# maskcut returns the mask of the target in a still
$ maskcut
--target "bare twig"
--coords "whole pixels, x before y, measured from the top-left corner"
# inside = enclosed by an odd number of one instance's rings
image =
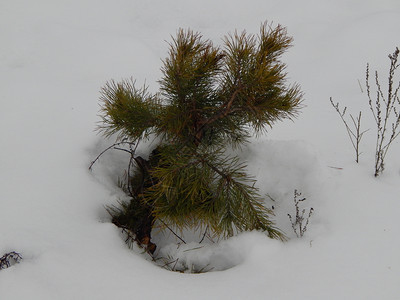
[[[357,79],[361,92],[362,93],[364,93],[364,91],[362,87],[361,83],[359,79]]]
[[[303,236],[307,229],[308,223],[309,225],[309,220],[314,210],[313,208],[310,208],[307,218],[304,217],[306,209],[303,209],[300,214],[300,212],[299,203],[306,200],[306,198],[299,199],[297,198],[301,196],[301,193],[296,190],[294,192],[294,200],[296,212],[296,213],[294,221],[292,217],[289,213],[288,216],[290,221],[293,229],[297,237],[303,237]],[[303,222],[306,221],[305,225]]]
[[[332,105],[335,109],[339,115],[346,128],[349,138],[354,149],[355,150],[356,160],[357,164],[359,162],[359,158],[362,153],[360,153],[360,143],[364,133],[368,131],[368,130],[361,131],[361,124],[362,112],[360,111],[358,116],[355,119],[351,113],[350,117],[354,127],[353,131],[348,124],[348,123],[345,118],[345,114],[347,109],[345,106],[342,112],[339,107],[339,103],[334,103],[332,99],[332,97],[330,97],[330,101]]]
[[[400,121],[400,116],[399,112],[400,108],[399,92],[400,86],[400,81],[396,88],[394,88],[394,80],[395,72],[399,65],[397,62],[400,51],[396,48],[395,52],[389,56],[390,62],[390,67],[389,71],[387,96],[383,93],[377,70],[375,73],[376,95],[376,100],[372,102],[371,89],[369,82],[369,66],[367,63],[366,74],[366,81],[367,93],[369,106],[375,120],[377,127],[377,133],[375,155],[375,169],[374,176],[377,177],[385,170],[385,158],[390,146],[400,133],[399,129]],[[391,130],[391,134],[387,132]]]
[[[92,170],[93,166],[100,158],[103,154],[112,149],[114,149],[124,151],[129,153],[133,153],[131,151],[126,149],[120,148],[117,146],[124,145],[129,145],[131,146],[137,144],[134,142],[130,142],[126,140],[119,142],[113,144],[102,151],[90,164],[88,169],[91,170]]]

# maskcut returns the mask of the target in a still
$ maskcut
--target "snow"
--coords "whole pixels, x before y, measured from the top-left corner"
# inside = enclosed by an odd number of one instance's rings
[[[399,139],[392,145],[387,158],[387,168],[381,177],[373,178],[375,127],[368,108],[366,94],[361,91],[359,83],[364,87],[366,63],[379,72],[384,83],[389,65],[388,55],[399,45],[396,39],[400,22],[400,3],[396,0],[367,1],[353,0],[217,1],[213,0],[137,1],[118,0],[112,1],[4,1],[0,5],[0,89],[1,93],[0,132],[2,139],[0,162],[0,255],[15,250],[23,256],[22,262],[0,272],[0,299],[104,299],[129,297],[153,299],[398,299],[400,293],[399,184],[400,176]],[[109,79],[135,78],[140,85],[146,82],[152,92],[157,91],[161,62],[168,50],[167,40],[181,27],[195,29],[218,44],[226,33],[238,29],[256,33],[261,23],[267,20],[287,26],[289,35],[294,36],[294,46],[284,55],[290,80],[298,82],[305,93],[305,106],[297,120],[278,123],[263,137],[243,149],[242,158],[248,161],[249,174],[256,175],[262,195],[268,194],[266,205],[274,208],[276,223],[291,239],[284,243],[270,239],[258,232],[243,233],[228,240],[198,244],[201,236],[178,246],[172,235],[159,234],[161,255],[179,258],[178,263],[209,272],[200,274],[185,274],[166,270],[146,259],[139,249],[128,249],[119,231],[111,222],[103,206],[114,204],[121,195],[114,183],[126,157],[121,153],[110,153],[97,164],[93,173],[88,171],[88,165],[112,140],[106,141],[94,131],[97,121],[99,89]],[[362,152],[359,165],[354,162],[354,154],[342,123],[329,102],[330,96],[353,114],[363,111],[362,127],[369,130],[361,142]],[[306,199],[300,207],[306,209],[315,208],[304,238],[296,238],[286,214],[294,214],[293,193],[296,188]]]

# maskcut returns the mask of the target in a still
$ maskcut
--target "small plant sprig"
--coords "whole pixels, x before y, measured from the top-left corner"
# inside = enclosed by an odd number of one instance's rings
[[[366,86],[369,102],[369,106],[375,120],[377,127],[377,133],[375,157],[375,171],[374,176],[377,177],[384,171],[385,165],[385,158],[390,146],[395,138],[400,134],[399,128],[400,122],[400,100],[399,98],[400,82],[394,87],[394,80],[395,72],[399,66],[398,61],[400,50],[396,48],[395,52],[389,55],[390,62],[390,66],[388,80],[388,85],[387,96],[383,92],[379,80],[377,71],[375,71],[376,97],[375,101],[372,100],[371,93],[371,88],[369,82],[369,64],[367,64],[366,73]]]
[[[303,198],[299,199],[298,197],[301,197],[302,194],[296,190],[294,190],[294,200],[296,212],[295,220],[289,213],[288,216],[290,221],[293,229],[297,237],[303,237],[304,233],[306,232],[309,221],[310,218],[314,210],[313,208],[310,208],[307,218],[305,218],[305,214],[306,210],[304,209],[300,212],[299,203],[305,201],[306,199],[307,198]],[[305,220],[305,224],[303,224],[304,222]]]
[[[355,151],[356,160],[357,164],[359,162],[359,158],[362,153],[360,151],[360,143],[364,133],[369,130],[366,130],[362,131],[361,128],[361,121],[362,114],[361,110],[356,118],[355,119],[351,113],[350,117],[354,127],[354,129],[350,128],[345,118],[345,115],[347,108],[346,106],[342,111],[339,107],[339,103],[334,104],[332,97],[330,97],[330,101],[332,105],[335,109],[339,115],[345,126],[349,137],[353,147]]]
[[[5,254],[1,257],[0,258],[0,270],[3,269],[9,268],[12,265],[16,263],[18,263],[22,260],[22,256],[18,253],[13,251]]]

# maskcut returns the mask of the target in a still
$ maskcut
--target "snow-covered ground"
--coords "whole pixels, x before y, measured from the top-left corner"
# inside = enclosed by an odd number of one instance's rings
[[[375,127],[368,108],[364,82],[366,64],[379,71],[385,87],[389,63],[387,55],[399,47],[400,3],[396,0],[310,0],[300,1],[248,0],[201,1],[183,0],[45,1],[2,0],[0,4],[0,135],[2,140],[0,155],[0,255],[17,250],[23,257],[21,263],[0,271],[0,299],[185,299],[400,299],[400,157],[400,139],[392,145],[387,158],[387,168],[380,178],[373,178]],[[284,55],[290,80],[298,82],[305,93],[305,107],[297,119],[276,124],[265,137],[255,141],[240,154],[248,161],[249,173],[256,175],[261,191],[276,201],[266,199],[266,205],[275,207],[277,226],[285,231],[290,240],[285,243],[269,239],[261,233],[250,232],[213,244],[189,243],[178,248],[159,235],[164,255],[178,255],[181,261],[214,271],[201,274],[184,274],[163,269],[146,260],[139,250],[128,249],[115,225],[111,224],[103,206],[114,204],[121,195],[113,184],[116,174],[123,167],[122,154],[111,154],[96,165],[93,173],[88,172],[88,165],[112,140],[106,141],[94,132],[97,121],[99,89],[107,80],[134,77],[139,84],[147,83],[152,91],[157,91],[161,60],[167,53],[169,40],[179,27],[194,29],[218,44],[224,35],[236,29],[256,33],[264,20],[282,24],[294,38],[294,46]],[[343,124],[329,102],[329,96],[355,114],[363,110],[362,127],[369,130],[363,137],[361,162],[357,164]],[[294,214],[293,193],[296,188],[307,200],[301,203],[301,208],[315,208],[304,238],[296,238],[286,214]]]

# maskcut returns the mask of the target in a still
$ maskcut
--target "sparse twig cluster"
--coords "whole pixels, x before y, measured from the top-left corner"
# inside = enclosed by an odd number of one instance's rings
[[[5,254],[1,257],[0,258],[0,270],[3,269],[9,268],[12,265],[16,263],[18,263],[22,260],[22,256],[18,253],[13,251]]]
[[[373,102],[371,94],[371,88],[369,82],[369,77],[370,73],[368,64],[367,63],[366,76],[366,84],[370,110],[371,110],[377,126],[377,133],[375,157],[375,177],[379,176],[384,171],[385,165],[385,158],[390,146],[395,138],[399,135],[400,113],[400,101],[399,97],[400,81],[396,86],[394,82],[395,72],[399,66],[398,62],[399,50],[397,47],[395,52],[389,55],[390,62],[390,66],[388,80],[388,86],[387,95],[384,94],[379,79],[377,70],[375,72],[376,98]]]
[[[170,271],[195,274],[206,273],[211,271],[215,268],[208,264],[202,267],[197,265],[193,263],[189,263],[184,259],[177,258],[171,255],[166,256],[168,257],[164,257],[154,260],[160,267]],[[199,246],[201,247],[196,247],[182,251],[184,252],[194,251],[203,248],[203,246]],[[179,249],[179,244],[178,247]]]
[[[359,162],[359,158],[361,154],[360,149],[360,143],[364,133],[369,130],[366,130],[362,131],[361,128],[361,120],[362,114],[361,110],[356,118],[355,119],[351,113],[350,116],[354,129],[351,128],[345,118],[347,107],[344,107],[343,111],[339,107],[339,103],[334,103],[331,96],[330,101],[332,105],[335,109],[339,115],[345,126],[349,137],[355,152],[356,160],[357,164]]]
[[[299,199],[298,197],[301,197],[302,194],[296,190],[294,192],[294,200],[296,212],[295,218],[293,218],[289,213],[288,216],[289,217],[293,230],[297,237],[303,237],[304,233],[306,232],[309,221],[310,218],[314,210],[313,208],[310,208],[309,212],[307,217],[305,217],[306,210],[304,208],[300,213],[299,203],[305,201],[306,199],[307,198],[303,198]]]
[[[389,54],[390,64],[387,92],[383,91],[377,71],[375,71],[376,98],[373,101],[370,82],[370,69],[368,63],[366,70],[366,89],[369,107],[373,115],[377,128],[377,132],[375,152],[374,177],[377,177],[382,174],[385,168],[385,159],[390,146],[395,139],[400,135],[400,100],[399,96],[400,86],[400,81],[395,84],[395,73],[399,66],[398,59],[400,51],[397,47],[393,54]],[[362,136],[367,130],[361,131],[361,118],[362,114],[360,110],[358,117],[356,119],[350,114],[354,129],[350,128],[345,118],[346,108],[340,110],[338,102],[336,105],[330,97],[331,103],[341,118],[344,124],[356,154],[356,162],[359,162],[360,151],[359,147]]]

